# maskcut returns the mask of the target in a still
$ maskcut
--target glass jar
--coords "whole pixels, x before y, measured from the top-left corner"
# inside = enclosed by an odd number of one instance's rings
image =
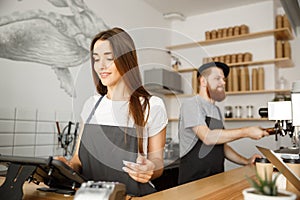
[[[247,110],[247,118],[253,118],[253,106],[252,105],[248,105],[246,106]]]
[[[225,106],[225,109],[224,114],[225,118],[232,118],[233,117],[232,112],[232,106]]]
[[[235,106],[235,117],[238,118],[242,118],[242,106]]]

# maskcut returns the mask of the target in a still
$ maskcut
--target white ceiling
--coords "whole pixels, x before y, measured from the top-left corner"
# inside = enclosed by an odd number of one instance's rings
[[[144,1],[163,14],[165,13],[176,12],[182,13],[185,17],[216,11],[220,10],[252,4],[264,1],[271,1],[269,0],[144,0]]]

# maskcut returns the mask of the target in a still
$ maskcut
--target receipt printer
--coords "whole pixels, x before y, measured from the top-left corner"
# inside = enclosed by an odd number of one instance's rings
[[[92,181],[88,181],[81,184],[81,187],[76,191],[75,195],[74,200],[87,200],[85,199],[94,200],[125,200],[126,196],[126,188],[124,184],[116,182],[105,182],[101,181],[97,182]]]

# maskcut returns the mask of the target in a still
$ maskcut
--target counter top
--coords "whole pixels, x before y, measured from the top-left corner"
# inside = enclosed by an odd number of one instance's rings
[[[187,199],[185,200],[194,199],[243,199],[242,190],[246,188],[251,187],[245,177],[247,176],[251,177],[255,176],[255,172],[253,166],[245,166],[243,167],[237,168],[229,171],[195,181],[175,187],[155,193],[142,197],[134,197],[130,199],[135,200],[155,200],[178,199]],[[27,199],[36,200],[51,199],[55,200],[60,199],[65,199],[72,200],[75,196],[63,196],[65,195],[39,191],[35,190],[39,187],[43,187],[45,185],[38,185],[31,183],[25,183],[23,188],[24,192],[24,200],[29,200]],[[4,182],[5,177],[0,177],[0,185]]]
[[[131,198],[137,200],[153,200],[176,199],[223,199],[243,199],[242,190],[246,188],[250,187],[250,185],[246,179],[246,176],[252,177],[256,175],[253,167],[249,166],[245,166],[212,176],[195,181],[175,187],[155,193],[142,197]]]

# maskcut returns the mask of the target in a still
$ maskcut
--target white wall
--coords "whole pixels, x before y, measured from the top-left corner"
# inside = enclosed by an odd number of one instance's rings
[[[54,121],[59,120],[65,123],[70,120],[78,120],[82,106],[85,100],[94,93],[94,85],[91,77],[90,62],[88,61],[80,65],[70,69],[75,81],[76,98],[69,97],[64,90],[60,88],[60,84],[54,71],[50,66],[36,63],[18,61],[0,58],[0,91],[1,95],[0,102],[0,153],[33,155],[38,156],[57,153],[53,149],[53,144],[57,146],[56,137],[57,132]],[[170,42],[170,22],[164,20],[162,14],[155,10],[147,4],[139,0],[112,0],[108,1],[100,0],[85,0],[86,5],[101,18],[110,27],[120,27],[128,31],[135,41],[138,50],[139,60],[143,71],[145,67],[151,67],[154,65],[168,65],[170,61],[168,56],[160,51]],[[51,11],[65,15],[72,15],[69,8],[55,7],[46,0],[37,0],[15,1],[5,0],[0,2],[0,18],[9,15],[14,12],[23,12],[40,9],[47,12]],[[48,144],[53,143],[43,154],[38,148],[32,146],[37,143],[39,147],[45,146],[45,142],[41,142],[37,134],[42,132],[46,133],[41,136],[47,136]],[[23,140],[17,139],[21,136],[27,136],[23,142],[17,142]],[[40,130],[43,126],[38,123],[47,123],[44,130]],[[23,113],[23,118],[18,118],[19,113]],[[44,114],[46,117],[41,120],[39,116]],[[19,128],[16,131],[16,123]],[[13,149],[13,145],[18,147]]]
[[[172,45],[205,40],[205,31],[221,28],[244,24],[248,25],[251,32],[257,32],[274,29],[276,10],[273,1],[269,1],[235,8],[189,17],[183,22],[176,21],[172,23],[172,28],[184,35],[179,37],[178,33],[172,34]],[[193,66],[198,68],[202,63],[202,57],[207,57],[235,53],[252,52],[254,61],[274,59],[274,40],[273,36],[269,36],[261,38],[207,46],[173,51],[178,54],[183,62],[182,68],[189,68]],[[292,47],[292,58],[295,64],[293,68],[285,68],[277,69],[273,64],[263,65],[265,72],[265,89],[276,89],[276,84],[275,76],[283,76],[289,80],[288,89],[294,80],[299,80],[300,68],[300,61],[297,55],[300,49],[299,40],[299,36],[290,42]],[[225,105],[242,105],[245,110],[247,104],[254,105],[254,113],[255,117],[259,117],[257,112],[260,107],[267,105],[267,101],[271,101],[274,97],[274,94],[263,94],[255,95],[238,95],[228,96],[224,102],[218,104],[222,110]],[[282,138],[281,143],[276,143],[273,136],[259,141],[255,141],[248,139],[244,139],[230,143],[233,147],[244,156],[249,157],[254,153],[258,153],[254,145],[258,144],[275,149],[281,145],[285,146],[290,145],[290,141],[289,137]],[[256,125],[264,127],[274,126],[272,122],[265,122],[256,121],[252,122],[225,122],[226,128],[235,128],[243,126]],[[170,117],[178,116],[179,105],[183,98],[168,98],[169,106],[171,108]],[[191,75],[183,74],[186,93],[191,93],[190,82]],[[176,139],[177,124],[175,121],[170,128],[173,130],[172,135]],[[226,161],[226,169],[230,169],[238,166]],[[252,66],[251,68],[260,66]]]

